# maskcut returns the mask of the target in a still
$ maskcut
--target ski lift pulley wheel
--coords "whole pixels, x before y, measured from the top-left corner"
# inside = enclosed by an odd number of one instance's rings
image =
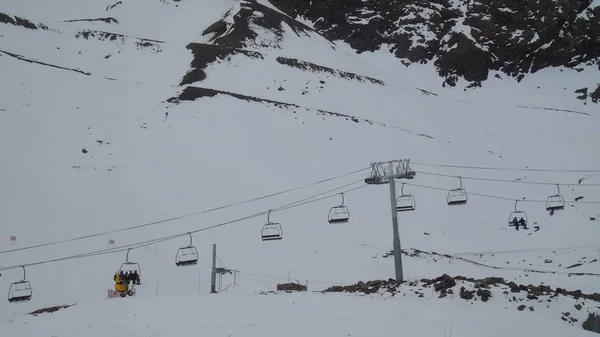
[[[280,224],[278,223],[274,223],[270,221],[270,216],[271,210],[269,210],[267,223],[263,226],[261,233],[262,242],[263,241],[281,240],[282,238],[282,229]]]

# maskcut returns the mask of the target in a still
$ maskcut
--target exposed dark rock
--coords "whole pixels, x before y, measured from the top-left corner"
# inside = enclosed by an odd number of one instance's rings
[[[596,313],[589,313],[588,317],[582,324],[583,329],[587,330],[588,331],[595,331],[595,327],[596,329],[600,324],[600,315]]]
[[[49,307],[36,310],[32,312],[28,313],[29,315],[36,316],[42,313],[52,313],[58,311],[58,310],[68,308],[74,305],[74,304],[70,305],[65,305]]]
[[[117,6],[122,4],[122,1],[119,1],[115,3],[106,7],[106,11],[108,11],[112,9]]]
[[[479,288],[476,293],[480,298],[483,302],[487,302],[490,297],[492,297],[492,295],[490,290],[484,289]]]
[[[250,102],[264,103],[271,104],[278,107],[295,108],[301,108],[297,105],[292,103],[283,102],[235,93],[207,88],[192,86],[188,86],[177,96],[167,99],[167,102],[177,104],[183,101],[194,101],[197,99],[207,97],[213,97],[219,95],[224,95]],[[355,123],[364,122],[372,125],[376,123],[366,119],[359,119],[353,116],[325,110],[317,109],[316,111],[318,115],[325,115],[342,118],[348,121],[351,121]],[[384,123],[380,125],[385,127]]]
[[[60,66],[42,62],[30,59],[20,55],[11,53],[3,50],[0,50],[0,52],[17,59],[23,61],[31,63],[38,64],[64,70],[66,70],[89,76],[92,73],[87,72],[77,69],[68,68]]]
[[[595,89],[596,90],[589,95],[589,96],[592,100],[595,104],[596,103],[600,102],[600,84],[597,85],[599,86]],[[597,7],[597,9],[600,8],[600,7]]]
[[[394,293],[399,284],[394,280],[391,279],[387,281],[381,280],[377,280],[365,282],[359,281],[357,284],[348,286],[335,286],[325,289],[324,292],[361,292],[367,294],[375,293],[384,287],[388,291]]]
[[[129,39],[135,41],[138,49],[149,49],[154,52],[157,53],[162,51],[160,45],[164,43],[164,41],[149,39],[133,37],[121,34],[114,33],[102,31],[92,30],[83,30],[76,33],[74,37],[79,38],[87,39],[94,38],[98,40],[103,41],[119,42],[123,44]]]
[[[586,87],[587,88],[583,88],[575,90],[576,95],[577,94],[581,94],[580,95],[576,97],[581,100],[586,100],[588,97],[588,88]]]
[[[350,80],[357,80],[363,82],[369,81],[369,82],[377,84],[384,85],[383,81],[370,77],[356,74],[326,67],[309,62],[299,60],[293,58],[277,57],[276,61],[282,64],[287,65],[296,68],[308,71],[328,73],[338,77]]]
[[[520,311],[522,311],[528,306],[524,305],[520,305],[516,308]]]
[[[468,300],[473,298],[476,291],[474,290],[466,290],[466,288],[465,287],[461,287],[459,296],[464,299]]]
[[[571,266],[566,267],[566,269],[568,269],[581,266],[583,265],[580,263],[576,263],[578,264],[569,265]]]
[[[102,17],[104,18],[85,19],[79,19],[65,20],[62,22],[85,22],[83,21],[90,22],[99,22],[97,21],[104,22],[110,24],[112,23],[119,24],[118,20],[112,17]]]
[[[229,60],[232,56],[240,54],[253,59],[264,59],[263,55],[258,52],[232,48],[215,45],[196,43],[191,43],[186,46],[187,50],[191,50],[193,57],[191,64],[192,69],[185,75],[180,83],[180,85],[190,84],[196,82],[202,81],[207,78],[204,70],[208,65],[218,60]]]
[[[235,13],[231,10],[226,13],[224,19],[218,21],[212,24],[202,32],[202,36],[212,34],[209,42],[222,46],[234,48],[245,48],[251,45],[270,48],[279,48],[279,40],[284,34],[284,23],[291,28],[294,33],[300,36],[309,32],[314,32],[313,29],[279,12],[261,4],[253,0],[242,0],[239,4],[239,11]],[[251,24],[263,28],[276,35],[276,40],[256,40],[259,34],[250,27]],[[230,28],[225,21],[225,17],[233,21]]]
[[[278,8],[294,18],[300,16],[313,22],[315,29],[331,40],[344,40],[359,53],[378,50],[385,44],[391,46],[390,51],[405,64],[430,62],[435,58],[435,64],[445,83],[452,86],[461,78],[473,83],[468,87],[480,86],[482,81],[487,79],[490,70],[498,70],[520,81],[525,75],[549,67],[565,66],[574,69],[583,65],[593,65],[600,60],[600,7],[590,8],[591,0],[577,0],[556,2],[552,0],[529,1],[487,0],[475,0],[463,9],[462,3],[445,0],[417,1],[392,0],[380,1],[342,0],[319,1],[269,0]]]
[[[29,29],[35,30],[39,29],[46,30],[50,29],[46,25],[42,24],[37,24],[37,25],[26,19],[16,16],[11,16],[0,12],[0,23],[11,24],[11,25],[23,27]]]
[[[290,291],[288,292],[295,291],[307,291],[307,285],[303,285],[299,283],[285,283],[283,284],[277,284],[277,290],[280,291]]]

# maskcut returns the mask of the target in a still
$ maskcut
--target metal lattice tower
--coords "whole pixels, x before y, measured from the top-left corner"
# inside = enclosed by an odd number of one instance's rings
[[[365,183],[377,185],[382,184],[387,184],[391,178],[398,179],[413,179],[416,173],[410,169],[410,159],[406,159],[402,160],[396,160],[385,162],[381,162],[371,163],[371,173],[369,177],[365,179]]]
[[[404,282],[402,264],[401,247],[398,228],[395,185],[395,179],[414,179],[416,173],[409,168],[410,159],[405,159],[403,160],[396,160],[385,162],[377,162],[371,164],[372,169],[369,177],[365,179],[365,183],[374,185],[389,184],[390,191],[393,231],[393,237],[394,257],[396,282]]]

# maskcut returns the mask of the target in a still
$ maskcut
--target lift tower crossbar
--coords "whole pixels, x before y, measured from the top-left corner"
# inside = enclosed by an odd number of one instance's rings
[[[371,163],[371,173],[369,177],[365,179],[365,183],[373,185],[389,184],[390,191],[393,232],[393,237],[394,257],[396,282],[404,282],[402,266],[401,245],[399,235],[397,216],[396,200],[395,183],[395,179],[414,179],[416,173],[410,169],[410,159],[405,159],[403,160],[396,160],[385,162],[381,162]]]

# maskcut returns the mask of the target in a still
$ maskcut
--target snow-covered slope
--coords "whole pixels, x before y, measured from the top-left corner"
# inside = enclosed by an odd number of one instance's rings
[[[448,274],[479,278],[497,275],[521,284],[543,284],[589,293],[600,292],[597,259],[600,209],[600,180],[597,172],[576,172],[600,167],[596,153],[598,112],[566,99],[571,92],[532,90],[536,83],[519,83],[522,94],[511,101],[498,102],[502,92],[517,91],[504,82],[459,97],[427,87],[435,74],[416,68],[401,70],[385,53],[356,55],[346,44],[330,41],[315,32],[309,23],[297,23],[265,1],[142,2],[124,0],[119,4],[103,1],[85,7],[78,1],[45,2],[20,0],[3,3],[0,13],[23,18],[49,29],[32,29],[2,21],[0,25],[0,154],[3,159],[0,174],[1,269],[0,290],[22,277],[19,266],[24,264],[35,295],[30,303],[0,302],[0,316],[7,322],[1,330],[23,334],[25,321],[30,329],[50,329],[59,334],[82,333],[87,323],[97,336],[111,334],[119,325],[95,330],[124,305],[134,312],[150,311],[129,328],[132,334],[144,334],[144,327],[165,308],[194,311],[196,303],[206,303],[206,315],[213,304],[224,311],[238,303],[256,307],[281,305],[275,320],[291,319],[296,298],[302,311],[329,301],[319,293],[265,299],[255,291],[274,290],[277,283],[297,279],[313,290],[394,276],[392,259],[384,257],[392,243],[388,186],[364,185],[370,162],[410,158],[416,179],[407,181],[403,191],[415,195],[417,210],[399,214],[406,278],[411,281]],[[143,283],[132,303],[104,303],[113,275],[125,259],[127,245],[133,246],[128,258],[141,264]],[[238,270],[237,285],[215,299],[204,296],[174,298],[209,291],[212,244],[217,244],[219,266]],[[322,310],[330,312],[362,306],[379,314],[389,305],[401,315],[408,308],[397,301],[354,302],[343,295]],[[174,262],[176,249],[189,243],[185,233],[208,228],[192,235],[200,256],[198,267],[178,268]],[[468,315],[478,313],[492,323],[493,313],[478,309],[504,310],[499,296],[446,319],[463,323]],[[339,204],[341,191],[352,215],[348,224],[327,224],[329,208]],[[527,198],[517,205],[528,213],[530,229],[517,231],[507,225],[515,200]],[[270,220],[283,225],[283,241],[262,242],[259,235],[271,208]],[[447,190],[458,187],[460,175],[469,198],[467,206],[446,206]],[[45,306],[80,303],[47,318],[15,317]],[[548,320],[547,331],[578,333],[556,317],[536,310],[534,320]],[[543,207],[547,196],[555,194],[558,183],[568,206],[550,215]],[[196,213],[331,178],[335,179],[259,200],[200,214]],[[438,314],[466,306],[452,301],[423,304],[416,298],[413,305],[425,313],[433,305],[446,307]],[[257,321],[240,308],[225,325]],[[68,331],[57,325],[55,316],[82,323]],[[139,228],[72,241],[68,239],[144,225]],[[324,199],[284,209],[276,208],[311,197]],[[185,328],[218,326],[210,315],[202,322]],[[77,255],[113,248],[120,251],[112,254]],[[547,169],[543,172],[501,170],[526,167]],[[446,323],[442,323],[423,333],[439,335]],[[480,333],[484,327],[463,327],[466,335]],[[58,241],[66,242],[31,249],[6,251]],[[62,21],[114,17],[114,21]],[[186,316],[158,327],[169,330]],[[234,281],[231,275],[223,276],[223,289]],[[412,248],[449,257],[413,253]],[[462,165],[472,168],[443,167],[429,164]],[[513,321],[527,312],[506,314]],[[171,240],[143,243],[169,236]],[[396,322],[381,328],[391,330]]]

